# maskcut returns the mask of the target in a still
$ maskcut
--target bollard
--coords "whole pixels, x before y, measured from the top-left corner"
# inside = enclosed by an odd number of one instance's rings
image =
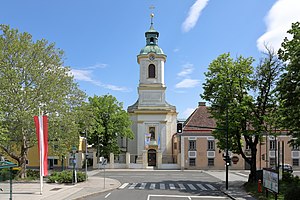
[[[258,192],[261,193],[262,192],[261,181],[259,178],[258,183]]]

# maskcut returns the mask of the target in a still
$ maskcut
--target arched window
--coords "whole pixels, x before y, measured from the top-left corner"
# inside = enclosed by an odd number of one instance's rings
[[[155,65],[151,64],[148,66],[148,78],[155,78]]]
[[[152,36],[150,39],[150,43],[154,44],[152,43],[154,43],[154,38]]]
[[[149,127],[149,132],[151,135],[150,139],[153,140],[155,140],[155,127]]]

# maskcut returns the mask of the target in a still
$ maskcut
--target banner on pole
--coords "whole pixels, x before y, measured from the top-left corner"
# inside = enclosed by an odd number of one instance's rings
[[[43,116],[37,117],[39,116],[34,116],[34,120],[35,124],[37,137],[38,141],[38,146],[40,158],[40,170],[41,176],[47,176],[48,174],[48,118],[47,116]]]

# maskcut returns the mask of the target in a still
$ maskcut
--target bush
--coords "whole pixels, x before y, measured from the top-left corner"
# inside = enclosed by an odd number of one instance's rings
[[[48,183],[72,183],[73,175],[73,171],[67,170],[60,172],[55,172],[51,174],[48,178]],[[86,175],[86,174],[81,172],[77,172],[77,182],[81,182],[85,181]]]
[[[34,180],[39,179],[40,176],[40,172],[38,170],[28,169],[26,171],[27,174],[27,178],[31,180]]]
[[[5,169],[1,169],[0,172],[0,181],[5,181],[10,179],[10,169],[8,168],[3,168]],[[19,169],[17,168],[13,168],[12,171],[12,179],[15,179],[16,178],[18,173],[19,173]]]
[[[299,200],[300,194],[300,187],[298,186],[292,186],[288,188],[287,189],[284,195],[284,199],[291,200]]]

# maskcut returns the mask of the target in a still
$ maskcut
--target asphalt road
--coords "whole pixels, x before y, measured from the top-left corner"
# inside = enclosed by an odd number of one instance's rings
[[[97,200],[101,199],[108,200],[171,200],[178,200],[215,199],[230,199],[223,194],[220,190],[221,183],[220,180],[204,172],[198,171],[114,171],[106,172],[102,171],[97,175],[119,180],[122,184],[118,189],[87,198],[87,200]]]

